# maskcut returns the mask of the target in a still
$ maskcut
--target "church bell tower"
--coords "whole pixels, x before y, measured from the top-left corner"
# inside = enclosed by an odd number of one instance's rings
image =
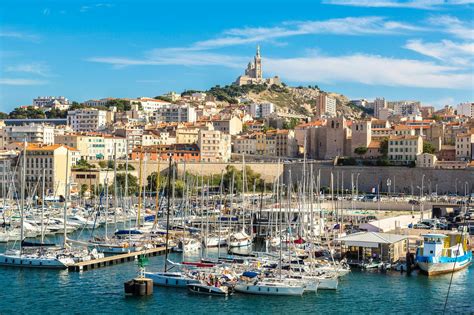
[[[263,75],[261,59],[260,52],[260,47],[261,46],[257,45],[256,55],[254,59],[255,71],[255,77],[260,80],[263,79]]]

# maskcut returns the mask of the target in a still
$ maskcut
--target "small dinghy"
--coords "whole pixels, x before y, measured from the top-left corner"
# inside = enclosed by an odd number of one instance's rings
[[[196,284],[188,284],[187,286],[189,291],[193,293],[209,295],[223,296],[227,296],[230,294],[229,287],[225,286],[218,286],[218,287],[211,285],[200,283]]]

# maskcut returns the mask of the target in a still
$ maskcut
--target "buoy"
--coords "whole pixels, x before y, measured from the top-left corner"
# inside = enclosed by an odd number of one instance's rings
[[[145,275],[145,266],[148,265],[148,258],[143,255],[138,256],[139,273],[138,277],[128,281],[124,283],[124,289],[126,295],[141,296],[147,296],[153,294],[153,280],[149,278],[145,278],[144,273]]]

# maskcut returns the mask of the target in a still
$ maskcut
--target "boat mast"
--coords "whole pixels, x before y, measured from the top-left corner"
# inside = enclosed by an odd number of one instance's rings
[[[26,137],[24,142],[23,157],[23,165],[22,172],[21,187],[20,196],[21,194],[20,207],[20,257],[22,252],[22,247],[24,235],[24,206],[25,192],[26,170],[26,160],[27,144]]]
[[[68,188],[69,183],[68,179],[69,173],[69,149],[67,149],[66,158],[66,168],[65,189],[65,199],[64,203],[63,222],[63,227],[64,231],[63,232],[63,236],[64,240],[63,241],[63,247],[66,248],[67,244],[67,224],[66,226],[67,212],[68,194],[69,186]]]
[[[168,173],[168,178],[167,199],[167,206],[166,227],[166,237],[165,258],[165,266],[164,271],[167,272],[168,251],[169,241],[169,225],[170,205],[170,201],[171,195],[170,197],[171,187],[171,160],[172,158],[170,154],[169,158]]]
[[[42,188],[42,199],[41,218],[41,244],[43,244],[44,240],[44,231],[45,233],[44,223],[45,197],[45,176],[46,170],[47,169],[43,168]]]
[[[142,198],[141,196],[142,192],[142,164],[143,146],[140,151],[139,166],[139,183],[138,202],[137,223],[137,229],[141,228],[140,227],[141,206]]]
[[[160,183],[160,163],[161,159],[159,155],[158,149],[158,145],[157,147],[156,153],[157,161],[156,180],[155,187],[156,185],[156,196],[155,200],[156,214],[154,219],[153,228],[154,229],[155,229],[158,221],[159,209],[160,209],[159,204],[159,197],[160,187],[159,189]]]

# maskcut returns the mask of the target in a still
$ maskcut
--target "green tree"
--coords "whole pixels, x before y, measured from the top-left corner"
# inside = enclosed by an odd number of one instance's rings
[[[89,164],[86,160],[82,159],[80,159],[80,160],[76,162],[76,165],[72,168],[79,169],[88,169],[95,168],[95,165]]]
[[[107,161],[99,161],[98,164],[100,168],[104,169],[108,167],[108,165]]]
[[[109,100],[106,105],[106,106],[109,110],[112,107],[116,107],[117,111],[127,111],[131,110],[131,108],[130,101],[126,100],[118,99],[112,99],[114,100]]]
[[[67,112],[66,110],[62,110],[55,108],[53,108],[45,113],[47,118],[53,119],[56,118],[66,118],[67,116]]]
[[[360,156],[361,156],[367,153],[368,152],[368,148],[363,146],[355,148],[354,153]]]
[[[45,114],[42,110],[32,107],[34,106],[28,106],[27,108],[23,107],[15,108],[11,113],[10,111],[9,118],[12,119],[43,119],[47,116]]]
[[[113,160],[108,160],[107,163],[107,168],[112,169],[115,167],[115,161]]]
[[[8,114],[4,113],[5,112],[0,112],[0,119],[7,119],[8,118]]]
[[[423,153],[427,153],[434,154],[436,150],[432,144],[428,142],[425,141],[423,144]]]
[[[130,196],[137,193],[138,191],[138,178],[132,174],[128,174],[128,196]],[[126,175],[124,174],[117,174],[115,181],[117,185],[118,189],[116,189],[120,192],[124,192],[125,190],[125,181]],[[108,190],[112,192],[112,194],[114,190],[113,188]]]
[[[386,137],[382,139],[380,143],[380,153],[381,153],[383,158],[386,159],[388,155],[388,137]]]
[[[82,184],[80,188],[80,195],[82,198],[85,194],[85,193],[88,189],[88,185],[86,184]]]

